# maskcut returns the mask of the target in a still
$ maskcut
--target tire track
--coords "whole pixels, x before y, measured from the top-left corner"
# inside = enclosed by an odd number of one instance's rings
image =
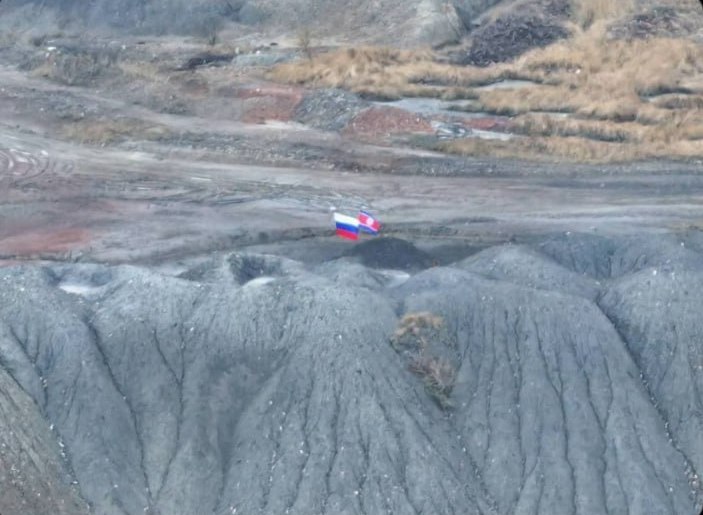
[[[12,148],[0,148],[0,184],[7,187],[21,187],[29,185],[33,181],[46,174],[65,175],[70,173],[73,168],[72,164],[59,162],[51,158],[48,152],[42,150],[37,153],[34,153]]]

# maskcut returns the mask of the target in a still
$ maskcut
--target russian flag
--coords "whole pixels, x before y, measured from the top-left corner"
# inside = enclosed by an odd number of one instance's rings
[[[352,240],[357,240],[359,231],[359,220],[349,216],[338,213],[334,213],[334,219],[336,227],[336,233],[339,237]]]
[[[366,232],[372,234],[377,234],[380,229],[380,222],[374,218],[371,214],[363,210],[359,212],[358,219],[359,224],[361,229]]]

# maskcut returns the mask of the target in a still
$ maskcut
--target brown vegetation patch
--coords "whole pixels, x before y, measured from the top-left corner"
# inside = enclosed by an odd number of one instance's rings
[[[513,64],[543,77],[544,84],[513,90],[495,90],[482,92],[472,108],[516,116],[510,125],[510,129],[529,137],[511,142],[459,141],[441,145],[444,150],[471,155],[490,155],[542,159],[546,158],[599,162],[657,158],[691,158],[703,156],[703,147],[700,141],[703,130],[703,96],[700,91],[691,90],[691,94],[674,93],[657,98],[651,96],[664,93],[690,90],[689,82],[703,72],[703,57],[700,51],[700,45],[686,39],[656,38],[644,40],[622,41],[607,39],[602,25],[597,24],[573,39],[531,52]],[[567,119],[533,113],[537,111],[555,111],[573,113]]]
[[[336,50],[316,56],[311,60],[307,59],[275,66],[268,75],[271,79],[283,83],[308,85],[314,87],[340,88],[376,98],[393,99],[410,96],[436,97],[449,99],[474,98],[476,94],[469,87],[511,77],[510,73],[501,68],[465,68],[439,62],[433,52],[422,50],[414,51],[365,47]]]
[[[595,163],[622,162],[659,158],[680,159],[698,158],[703,155],[703,140],[678,141],[671,143],[662,142],[625,144],[605,141],[592,140],[579,137],[547,136],[541,137],[518,138],[510,141],[488,140],[470,138],[439,143],[438,150],[469,156],[490,156],[502,158],[511,158],[538,161],[557,161]]]
[[[703,117],[703,55],[700,42],[680,37],[655,37],[621,40],[612,38],[609,29],[614,20],[632,14],[632,2],[615,3],[604,0],[580,0],[574,3],[574,24],[569,26],[572,37],[543,48],[533,49],[512,62],[483,68],[457,66],[443,62],[432,52],[367,48],[339,50],[275,67],[269,75],[277,81],[319,87],[338,87],[371,96],[389,98],[412,96],[474,99],[465,110],[517,117],[509,126],[526,137],[529,143],[463,142],[441,145],[442,149],[472,154],[484,152],[543,158],[545,149],[551,151],[546,155],[559,159],[607,161],[613,159],[664,157],[684,158],[701,157],[699,142]],[[399,131],[393,119],[383,123],[374,112],[360,114],[350,132],[386,133]],[[508,78],[522,78],[536,82],[531,87],[478,90],[476,86]],[[556,120],[537,116],[541,112],[558,112],[570,114],[570,120]],[[571,148],[559,150],[557,146],[568,143]],[[377,132],[366,128],[364,124],[378,127]]]
[[[511,126],[509,119],[504,117],[499,117],[487,116],[489,117],[484,117],[462,120],[463,125],[468,128],[479,130],[499,132],[504,132],[510,130]]]
[[[429,312],[418,312],[405,314],[399,324],[391,339],[394,346],[419,345],[418,350],[427,348],[428,344],[428,336],[427,332],[441,328],[444,322],[442,318]]]
[[[620,0],[616,1],[608,0],[572,0],[572,16],[575,22],[582,27],[588,27],[597,22],[608,21],[621,18],[634,10],[634,0]]]
[[[116,69],[118,55],[116,51],[107,48],[78,50],[69,48],[64,48],[56,50],[45,52],[43,61],[39,62],[33,71],[34,75],[46,78],[65,85],[74,86],[87,86],[97,77],[111,72]]]
[[[671,37],[685,37],[696,33],[703,20],[703,14],[697,2],[690,1],[687,5],[679,1],[674,5],[655,5],[648,9],[638,10],[625,17],[609,27],[609,33],[615,37],[622,39],[647,38],[665,35]],[[662,0],[657,0],[660,4]]]
[[[148,123],[142,120],[129,118],[111,120],[105,119],[98,120],[89,119],[71,122],[64,125],[61,130],[62,135],[70,140],[85,144],[105,145],[127,140],[157,140],[169,135],[169,129],[162,125]]]
[[[170,81],[170,77],[165,77],[165,70],[151,62],[139,61],[140,62],[122,60],[117,63],[117,67],[120,72],[127,77],[133,80],[140,80],[152,82]]]
[[[538,110],[559,111],[571,111],[600,118],[623,119],[647,116],[653,108],[644,97],[654,94],[679,90],[686,79],[703,71],[703,58],[698,44],[688,40],[664,38],[629,41],[613,41],[608,39],[601,29],[595,28],[571,40],[529,53],[513,65],[534,74],[541,75],[546,84],[515,90],[496,90],[484,92],[479,97],[480,106],[488,110],[514,114]]]
[[[444,325],[444,320],[440,317],[429,312],[407,313],[400,321],[398,327],[390,339],[390,343],[397,352],[406,358],[409,370],[421,379],[427,392],[442,409],[448,409],[453,407],[450,396],[456,381],[457,371],[453,363],[445,357],[439,356],[432,353],[433,341],[438,339],[440,332]]]

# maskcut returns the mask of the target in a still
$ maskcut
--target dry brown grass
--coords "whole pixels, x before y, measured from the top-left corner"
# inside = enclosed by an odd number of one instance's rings
[[[516,69],[531,75],[539,75],[547,85],[537,86],[516,91],[496,90],[483,93],[480,97],[481,102],[487,109],[515,113],[539,110],[572,111],[601,118],[636,118],[640,109],[647,105],[646,96],[681,89],[685,81],[703,71],[703,59],[699,45],[687,40],[664,38],[628,41],[610,41],[601,30],[594,29],[583,33],[570,40],[528,53],[513,64]]]
[[[572,89],[585,89],[599,99],[607,94],[636,93],[641,95],[652,94],[679,87],[682,80],[695,75],[703,69],[703,61],[700,54],[700,46],[689,40],[662,37],[643,40],[617,41],[610,40],[602,31],[594,29],[580,34],[573,39],[526,55],[517,65],[531,69],[555,70],[555,80]]]
[[[532,136],[556,136],[569,137],[576,136],[598,141],[615,142],[633,141],[639,138],[642,127],[635,123],[603,123],[598,121],[567,118],[557,118],[551,115],[530,113],[518,116],[511,122],[511,129],[519,133]]]
[[[84,120],[67,123],[62,129],[61,133],[64,138],[80,143],[105,146],[109,144],[127,140],[155,140],[165,137],[170,131],[164,126],[149,123],[136,119],[127,118],[112,120]]]
[[[438,62],[432,52],[425,50],[399,50],[387,48],[364,47],[338,50],[315,56],[313,59],[278,65],[270,71],[269,78],[278,82],[308,85],[314,87],[324,87],[343,88],[357,93],[386,98],[398,98],[410,96],[442,97],[450,99],[473,98],[477,95],[469,88],[512,76],[505,67],[482,68],[460,67]]]
[[[638,122],[614,122],[606,120],[597,120],[574,118],[557,118],[553,115],[539,114],[528,114],[517,116],[511,123],[512,130],[519,133],[532,136],[548,136],[579,137],[592,140],[610,142],[651,143],[662,142],[669,144],[683,140],[699,140],[703,134],[703,110],[696,109],[685,111],[669,111],[667,117],[662,116],[658,123],[645,124]]]
[[[652,105],[657,108],[668,110],[696,110],[703,109],[703,96],[696,96],[676,94],[672,94],[670,95],[665,95],[653,100]]]
[[[545,161],[561,160],[594,163],[616,161],[625,161],[634,159],[635,155],[628,147],[613,143],[590,141],[572,137],[558,137],[532,137],[509,142],[497,140],[467,139],[453,141],[440,144],[439,148],[444,151],[469,156],[491,156],[499,158]]]
[[[409,368],[412,372],[422,378],[426,389],[439,405],[444,409],[451,408],[450,394],[456,382],[457,371],[453,364],[445,358],[439,358],[431,356],[422,355],[411,361]]]
[[[451,408],[450,394],[455,384],[457,375],[455,366],[447,359],[430,354],[430,339],[437,338],[444,323],[443,318],[428,312],[407,313],[400,321],[398,327],[391,338],[391,343],[397,351],[409,353],[408,369],[421,378],[427,392],[438,404],[443,409]]]
[[[464,153],[536,157],[543,152],[560,159],[599,161],[654,157],[701,157],[699,140],[703,131],[703,55],[701,44],[686,38],[653,37],[649,39],[615,40],[609,36],[607,27],[610,22],[633,11],[633,0],[614,2],[606,0],[573,0],[574,22],[570,27],[572,37],[544,48],[534,49],[512,62],[484,68],[462,67],[440,62],[432,52],[369,48],[338,50],[317,56],[313,60],[285,64],[274,68],[269,76],[276,81],[308,85],[314,87],[337,87],[372,96],[391,99],[412,96],[424,96],[451,99],[475,99],[469,109],[516,117],[513,124],[516,130],[535,139],[527,145],[523,139],[515,143],[472,141],[444,144],[440,148]],[[535,81],[533,86],[515,89],[476,90],[477,86],[507,78],[521,78]],[[544,111],[570,113],[572,119],[567,121],[533,115]],[[560,144],[570,148],[559,149]]]
[[[406,51],[383,48],[369,48],[337,50],[315,57],[311,62],[301,61],[274,66],[269,75],[275,81],[321,87],[337,87],[382,97],[423,96],[454,98],[474,98],[478,94],[470,88],[508,78],[522,78],[539,82],[534,87],[511,90],[495,90],[483,92],[479,96],[481,107],[494,112],[513,114],[538,110],[571,111],[600,118],[635,119],[640,108],[647,109],[643,96],[681,89],[685,82],[703,71],[703,58],[699,45],[687,40],[665,38],[629,41],[613,41],[608,39],[603,24],[584,31],[578,31],[572,39],[529,52],[514,62],[485,68],[462,67],[438,62],[430,51]]]
[[[149,62],[122,61],[117,66],[124,75],[132,79],[136,79],[151,82],[157,82],[165,80],[163,73],[157,65]]]
[[[582,27],[588,27],[596,22],[603,21],[613,20],[621,17],[632,11],[634,7],[634,0],[572,0],[572,8],[574,21]]]
[[[703,90],[693,91],[689,94],[668,94],[656,99],[650,96],[684,90],[703,73],[703,55],[699,44],[683,39],[661,38],[629,41],[612,41],[607,38],[602,27],[594,25],[590,30],[580,32],[570,40],[528,53],[513,64],[534,74],[542,73],[545,84],[512,91],[498,90],[481,93],[475,108],[514,116],[513,125],[517,131],[534,138],[509,144],[497,142],[467,141],[442,146],[448,150],[472,155],[485,154],[524,158],[546,156],[556,159],[603,162],[660,157],[673,158],[703,157],[703,148],[700,141],[703,130]],[[573,117],[566,119],[530,114],[536,111],[555,111],[572,113]]]
[[[97,77],[111,74],[119,60],[119,53],[113,49],[90,49],[75,51],[59,50],[46,52],[43,59],[36,63],[32,71],[33,75],[71,86],[87,86]]]
[[[417,344],[421,352],[426,351],[428,344],[428,333],[439,329],[443,324],[443,318],[428,312],[408,313],[401,320],[398,327],[392,336],[391,341],[394,346],[399,346],[411,344]]]
[[[587,163],[596,163],[623,162],[661,158],[674,159],[699,158],[703,156],[703,139],[627,143],[617,143],[591,140],[580,137],[546,136],[548,137],[530,137],[508,142],[496,140],[466,139],[442,143],[439,147],[444,151],[469,156],[491,156],[499,158],[518,159],[547,162],[560,161]]]

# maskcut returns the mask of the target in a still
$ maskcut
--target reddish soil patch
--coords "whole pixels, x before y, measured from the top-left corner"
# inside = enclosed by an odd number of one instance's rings
[[[365,137],[363,138],[390,136],[394,134],[405,133],[422,133],[431,134],[433,131],[430,121],[418,115],[405,110],[393,107],[372,107],[362,112],[354,118],[348,126],[344,129],[343,133],[354,136]]]
[[[296,108],[302,100],[304,92],[298,88],[265,85],[253,87],[234,88],[231,93],[236,98],[244,100],[244,113],[241,120],[246,123],[262,123],[268,120],[289,121],[293,118]]]
[[[293,119],[296,108],[303,96],[298,97],[271,97],[248,100],[245,104],[244,109],[244,113],[241,120],[246,123],[262,123],[268,120],[289,121]]]
[[[55,254],[65,254],[85,247],[92,238],[92,234],[85,229],[73,228],[66,228],[53,230],[42,229],[24,232],[0,239],[0,256],[13,257],[45,256]]]
[[[498,117],[486,117],[484,118],[478,118],[464,121],[464,125],[469,128],[480,130],[503,132],[508,131],[510,124],[508,118]]]

